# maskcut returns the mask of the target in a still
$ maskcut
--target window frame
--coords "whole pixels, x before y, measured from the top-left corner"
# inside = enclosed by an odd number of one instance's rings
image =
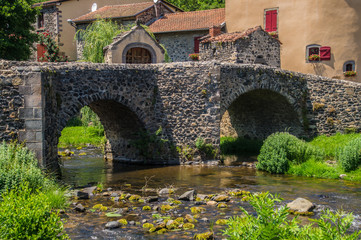
[[[40,30],[44,29],[45,27],[45,19],[44,12],[40,12],[38,16],[37,14],[37,29]]]
[[[314,61],[310,61],[309,59],[310,53],[309,55],[310,49],[314,48],[318,48],[318,53],[319,51],[318,55],[320,56],[320,49],[322,46],[318,44],[309,44],[311,45],[307,45],[306,48],[306,52],[305,57],[306,55],[306,62],[308,63],[319,62],[322,60]]]
[[[343,65],[343,72],[346,72],[346,68],[348,64],[352,64],[352,70],[350,71],[356,71],[356,65],[354,60],[348,60],[350,61],[346,61]]]
[[[277,11],[277,27],[276,25],[277,30],[275,31],[269,31],[270,34],[272,32],[278,33],[279,31],[279,8],[277,7],[273,8],[270,8],[264,9],[264,29],[267,33],[268,31],[266,31],[266,15],[268,11]]]

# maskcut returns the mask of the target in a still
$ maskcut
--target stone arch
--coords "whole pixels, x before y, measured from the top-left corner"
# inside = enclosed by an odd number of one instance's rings
[[[278,131],[288,131],[296,135],[303,135],[302,119],[291,103],[293,99],[285,94],[273,89],[261,88],[246,91],[235,98],[228,106],[221,116],[221,136],[225,136],[242,137],[254,139],[264,139],[271,134]]]
[[[133,48],[141,48],[145,49],[150,52],[151,58],[151,63],[155,63],[157,62],[157,58],[155,50],[148,44],[140,42],[134,42],[136,43],[131,43],[126,46],[123,51],[122,56],[122,62],[125,63],[126,63],[126,56],[128,51]]]

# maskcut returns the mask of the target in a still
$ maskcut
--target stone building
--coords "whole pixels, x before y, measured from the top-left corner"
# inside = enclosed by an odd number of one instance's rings
[[[361,58],[361,1],[353,0],[320,0],[316,1],[312,0],[293,1],[275,0],[226,0],[226,14],[227,32],[241,31],[250,27],[260,25],[267,31],[277,36],[282,43],[281,60],[281,68],[294,71],[319,75],[332,78],[338,78],[361,82],[361,77],[357,72],[356,76],[347,77],[344,73],[354,71],[358,72]]]
[[[226,33],[221,33],[220,28],[215,26],[211,28],[210,34],[202,38],[201,41],[200,60],[207,61],[212,60],[216,60],[224,62],[251,64],[260,64],[277,67],[280,67],[280,42],[265,31],[259,26],[242,32]]]
[[[189,54],[194,53],[199,53],[200,38],[208,34],[210,27],[215,25],[223,27],[225,26],[225,9],[212,9],[214,10],[209,10],[189,12],[181,12],[166,14],[161,18],[156,21],[149,26],[150,29],[154,34],[159,42],[164,45],[167,50],[171,60],[176,62],[189,61]]]
[[[164,62],[164,50],[147,32],[139,23],[129,31],[122,33],[115,37],[112,43],[104,48],[104,55],[106,63],[144,63],[142,64],[151,63],[159,63]]]
[[[70,60],[77,60],[76,42],[73,40],[76,32],[75,24],[72,23],[72,19],[76,19],[80,16],[85,16],[89,13],[93,12],[105,6],[114,5],[128,5],[127,9],[137,10],[139,11],[129,15],[127,20],[132,20],[133,22],[137,19],[144,21],[150,20],[150,15],[154,14],[159,11],[157,6],[165,6],[170,12],[183,11],[175,6],[163,0],[159,0],[155,5],[153,0],[98,0],[94,1],[86,0],[52,0],[35,4],[32,6],[41,8],[35,24],[35,28],[37,32],[49,31],[59,46],[61,54],[68,56]],[[42,49],[38,49],[34,54],[33,58],[35,59],[39,57],[37,52],[42,53]],[[141,8],[135,6],[138,4],[143,4]]]

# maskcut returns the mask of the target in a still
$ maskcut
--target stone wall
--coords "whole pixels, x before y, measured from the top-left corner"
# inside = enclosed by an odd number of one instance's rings
[[[280,67],[280,42],[272,37],[266,32],[260,29],[249,35],[235,41],[229,42],[225,41],[209,42],[201,43],[200,52],[200,60],[205,61],[215,60],[223,62],[237,63],[250,64],[262,64],[275,67]]]
[[[156,38],[160,43],[164,45],[168,52],[169,56],[173,62],[178,62],[191,61],[188,54],[194,53],[194,37],[200,37],[208,34],[208,30],[206,31],[183,32],[171,33],[161,33],[155,34]]]

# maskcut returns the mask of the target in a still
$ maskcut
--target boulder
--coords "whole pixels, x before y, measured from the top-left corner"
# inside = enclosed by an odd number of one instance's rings
[[[195,196],[196,194],[195,190],[192,190],[188,191],[184,193],[178,198],[179,200],[190,201],[194,201]]]
[[[289,209],[296,212],[308,212],[312,211],[315,207],[315,205],[313,203],[306,199],[302,198],[297,198],[297,199],[287,204],[287,207],[291,208]]]
[[[105,226],[106,229],[113,229],[121,227],[121,223],[117,221],[110,221],[112,222],[108,222]]]
[[[215,201],[209,201],[208,200],[207,205],[212,206],[218,205],[217,204],[217,202]]]
[[[78,199],[88,199],[94,196],[93,192],[98,188],[95,186],[92,187],[89,187],[85,188],[80,191],[77,192],[77,195]]]
[[[218,195],[214,197],[213,197],[212,201],[213,200],[217,202],[226,202],[230,201],[230,200],[229,196],[225,195]]]
[[[75,206],[75,210],[79,212],[85,212],[86,209],[85,208],[82,204],[78,204]]]
[[[159,190],[158,194],[161,195],[166,195],[171,194],[175,191],[172,189],[168,188],[164,188],[160,190]]]

